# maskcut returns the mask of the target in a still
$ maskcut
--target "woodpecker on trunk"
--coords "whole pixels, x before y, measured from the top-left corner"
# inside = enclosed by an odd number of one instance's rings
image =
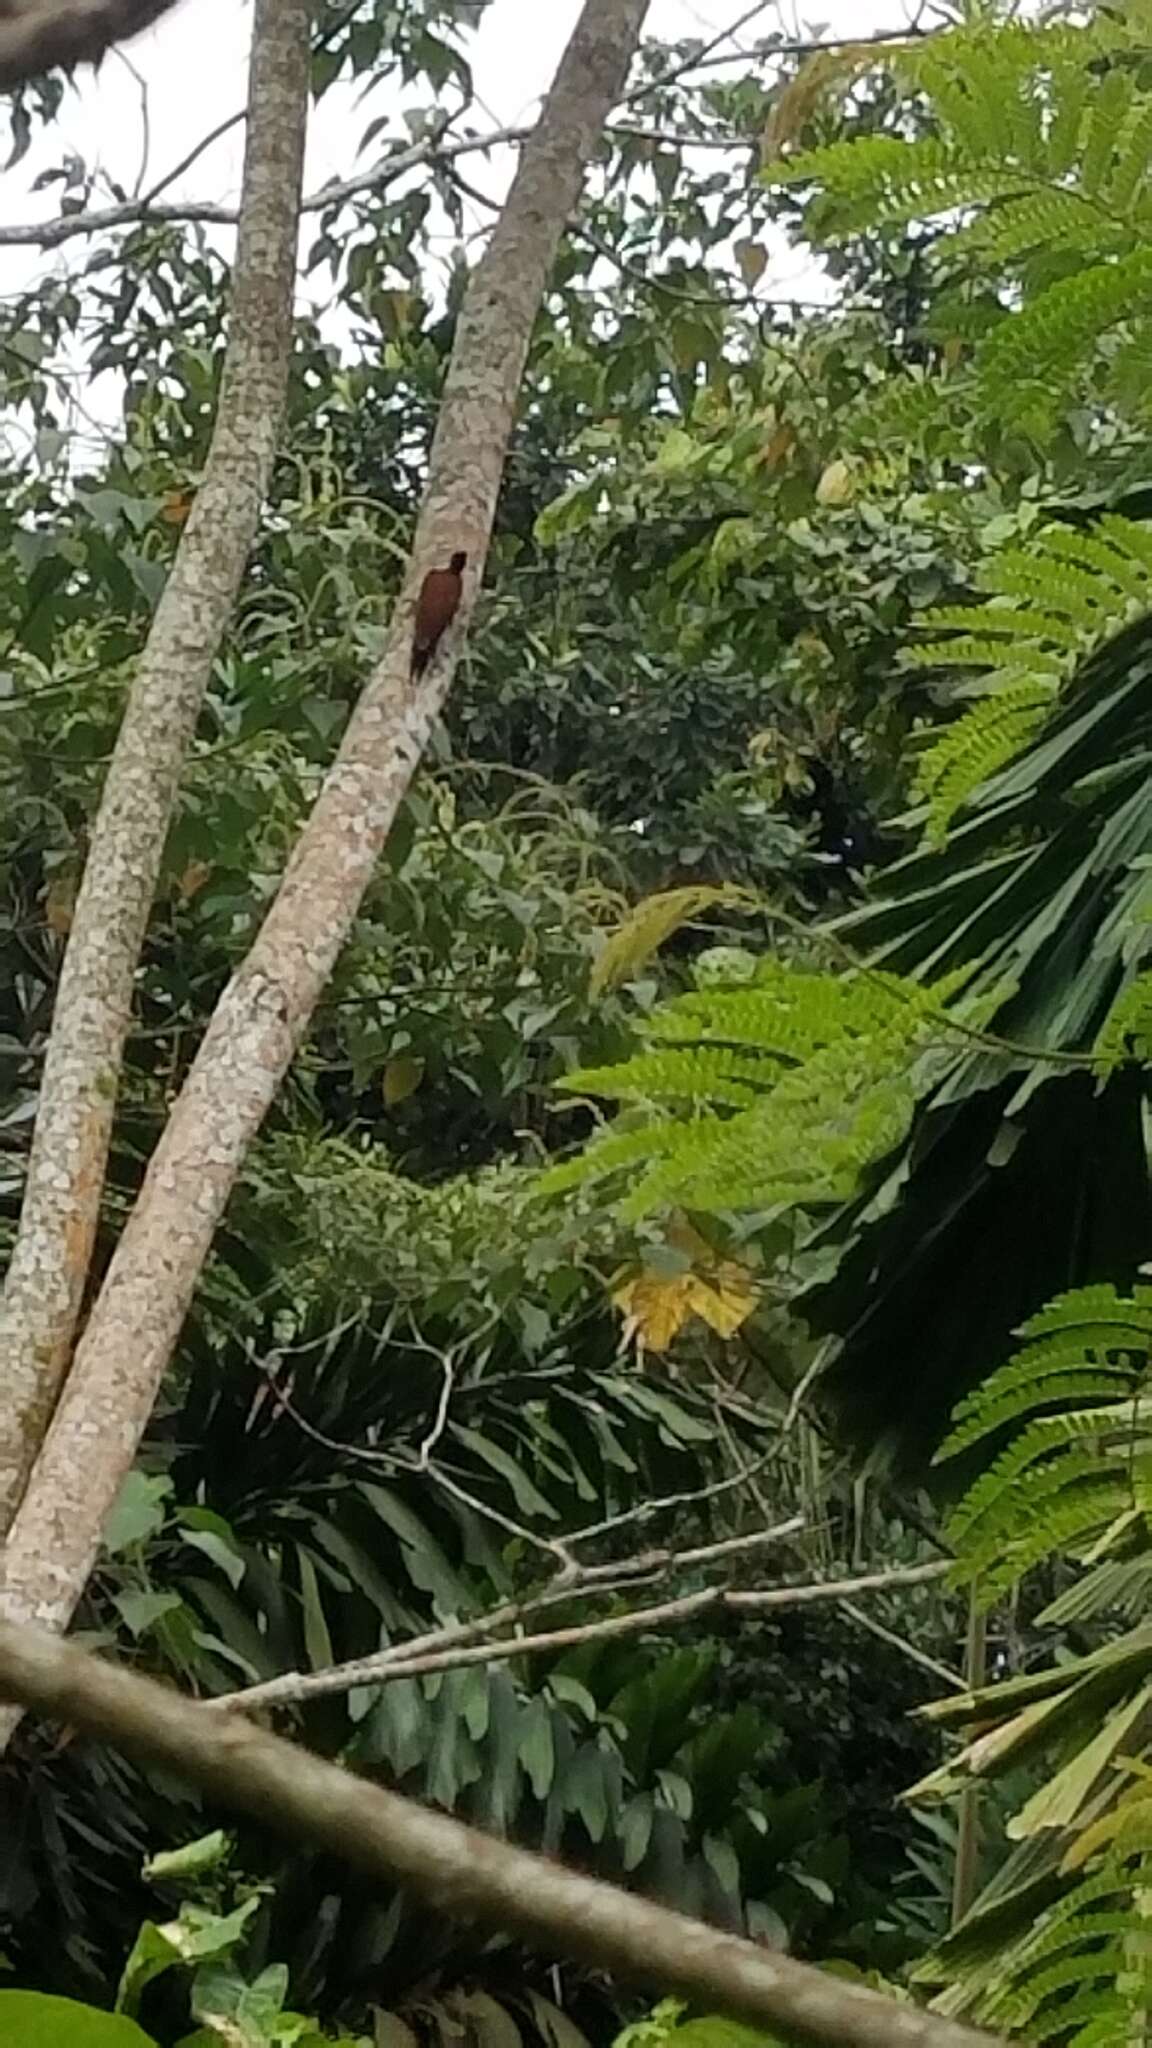
[[[458,551],[452,555],[448,568],[431,570],[425,577],[417,601],[412,645],[411,674],[414,679],[421,676],[435,653],[438,643],[455,616],[462,595],[462,574],[467,562],[467,553]]]

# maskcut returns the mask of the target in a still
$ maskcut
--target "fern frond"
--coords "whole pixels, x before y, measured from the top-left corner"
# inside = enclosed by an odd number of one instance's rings
[[[963,380],[913,376],[886,380],[881,390],[863,399],[845,415],[843,423],[844,446],[861,449],[890,447],[894,443],[920,444],[930,433],[944,431],[955,424],[963,401]]]
[[[1152,407],[1152,317],[1130,319],[1112,355],[1103,385],[1104,396],[1120,410],[1138,419],[1145,418]]]
[[[1085,531],[1059,524],[1043,530],[1037,541],[1044,552],[1059,561],[1077,564],[1099,583],[1113,588],[1118,598],[1124,597],[1144,611],[1152,601],[1152,548],[1146,557],[1131,544],[1133,535],[1142,542],[1152,539],[1136,522],[1117,519],[1110,523],[1104,519],[1093,531]],[[1117,601],[1113,615],[1119,623],[1124,616]]]
[[[1115,1000],[1103,1023],[1094,1048],[1103,1069],[1108,1071],[1133,1059],[1145,1065],[1152,1059],[1152,970],[1145,970],[1134,978]]]
[[[947,1439],[947,1456],[954,1456],[992,1435],[998,1435],[1027,1412],[1034,1412],[1041,1404],[1083,1402],[1099,1395],[1122,1399],[1130,1394],[1132,1375],[1119,1366],[1110,1371],[1097,1366],[1082,1370],[1067,1370],[1034,1351],[1021,1361],[1021,1380],[1015,1389],[1002,1388],[999,1398],[992,1398],[982,1404],[979,1413],[966,1428],[955,1429]],[[945,1454],[937,1452],[937,1461]]]
[[[1086,1345],[1110,1344],[1115,1348],[1135,1352],[1147,1350],[1152,1341],[1152,1286],[1137,1286],[1130,1295],[1122,1295],[1106,1283],[1096,1283],[1060,1294],[1023,1323],[1018,1334],[1030,1340],[1058,1333],[1076,1333]]]
[[[903,663],[910,667],[996,667],[1004,661],[1005,649],[999,641],[967,633],[950,640],[915,645],[906,652]],[[1014,664],[1032,673],[1057,677],[1063,674],[1065,664],[1035,640],[1023,638],[1011,650]]]
[[[574,1070],[559,1083],[566,1090],[622,1101],[637,1100],[658,1103],[705,1102],[742,1108],[753,1102],[761,1091],[772,1084],[778,1072],[766,1059],[741,1056],[722,1047],[700,1045],[640,1054],[613,1066]]]
[[[1131,213],[1139,197],[1148,185],[1149,168],[1152,163],[1152,99],[1142,94],[1131,101],[1125,116],[1123,125],[1114,138],[1111,167],[1102,190],[1102,201],[1114,215],[1121,216]]]
[[[708,1213],[793,1205],[822,1207],[838,1203],[854,1190],[861,1171],[905,1136],[916,1100],[905,1047],[888,1048],[888,1065],[900,1071],[884,1073],[882,1056],[871,1046],[866,1054],[843,1045],[819,1049],[803,1066],[785,1074],[772,1092],[752,1109],[729,1119],[708,1143],[681,1150],[657,1164],[640,1182],[621,1209],[625,1220],[635,1222],[663,1204]]]
[[[1055,1555],[1076,1555],[1114,1515],[1118,1497],[1116,1482],[1105,1478],[1092,1479],[1086,1471],[1060,1487],[1049,1481],[1047,1497],[1028,1502],[1029,1524],[1024,1530],[1009,1521],[983,1549],[975,1551],[964,1572],[957,1574],[957,1585],[971,1585],[978,1579],[979,1602],[985,1610],[1010,1593],[1037,1567]]]
[[[977,351],[976,373],[986,402],[994,411],[1009,402],[1018,407],[1020,391],[1041,392],[1049,410],[1101,337],[1126,318],[1147,310],[1152,300],[1152,247],[1140,246],[1110,262],[1100,263],[1051,285],[995,327]]]
[[[1129,123],[1136,83],[1132,73],[1126,68],[1112,67],[1104,74],[1086,108],[1080,140],[1078,185],[1089,196],[1101,196],[1115,163],[1117,140]]]
[[[868,227],[899,225],[983,201],[1009,196],[1022,196],[1030,189],[1026,180],[997,163],[974,162],[965,150],[931,136],[909,141],[890,136],[868,136],[803,152],[768,167],[769,182],[785,184],[818,184],[838,202],[823,237],[834,242]]]
[[[952,724],[946,727],[917,763],[913,786],[914,796],[926,804],[925,836],[929,844],[943,844],[951,821],[973,793],[1032,739],[1047,717],[1056,695],[1056,683],[1049,677],[1026,676],[1014,681],[1004,681],[1011,671],[1003,671],[999,691],[970,707]]]
[[[1106,594],[1099,580],[1067,570],[1049,559],[1044,536],[1037,536],[1028,547],[1008,548],[981,566],[977,578],[983,590],[1032,605],[1038,599],[1041,606],[1062,615],[1080,630],[1094,631],[1099,627]],[[1064,628],[1069,646],[1073,642],[1069,627]]]
[[[911,1039],[918,1028],[941,1021],[942,1006],[962,984],[963,975],[948,976],[926,987],[877,970],[835,976],[805,971],[770,957],[759,964],[754,982],[734,990],[690,992],[670,1000],[646,1021],[648,1036],[728,1044],[797,1061],[842,1039],[873,1040],[896,1030]]]
[[[942,1462],[1019,1424],[1017,1431],[951,1512],[947,1532],[965,1577],[980,1581],[982,1599],[1004,1591],[1052,1550],[1082,1551],[1137,1507],[1151,1460],[1140,1400],[1147,1381],[1152,1350],[1152,1290],[1142,1288],[1127,1298],[1104,1286],[1075,1291],[1050,1304],[1024,1327],[1025,1347],[957,1408],[953,1430],[936,1456]]]
[[[679,1126],[670,1121],[649,1123],[623,1130],[614,1128],[598,1133],[578,1155],[552,1166],[540,1175],[534,1190],[539,1197],[546,1198],[638,1165],[673,1149],[678,1139]],[[724,1120],[714,1116],[711,1120],[718,1128]],[[702,1115],[701,1122],[710,1120]]]
[[[975,620],[983,634],[1008,640],[1043,641],[1076,645],[1074,630],[1067,618],[1058,612],[997,597],[982,605],[957,605],[930,607],[917,615],[917,624],[926,630],[953,629],[969,635]],[[1016,657],[1017,647],[995,650],[995,658]]]
[[[1037,733],[1054,699],[1057,681],[1071,675],[1087,654],[1148,605],[1152,595],[1152,536],[1134,522],[1112,518],[1086,534],[1056,523],[1031,536],[1025,545],[1005,549],[981,570],[979,582],[992,595],[982,605],[939,607],[922,615],[925,628],[954,628],[954,640],[927,642],[904,657],[913,666],[946,664],[983,666],[989,694],[967,710],[935,739],[918,764],[914,792],[927,805],[926,838],[940,844],[952,819],[973,793]]]
[[[990,264],[1013,268],[1021,259],[1058,244],[1096,259],[1114,245],[1122,247],[1130,241],[1130,229],[1120,223],[1110,224],[1101,219],[1100,208],[1077,192],[1058,188],[1043,188],[996,201],[974,219],[957,229],[949,238],[946,255],[949,271],[959,258],[975,256],[985,268]]]
[[[1121,551],[1128,554],[1152,575],[1152,529],[1147,525],[1116,513],[1108,513],[1101,518],[1097,530]]]

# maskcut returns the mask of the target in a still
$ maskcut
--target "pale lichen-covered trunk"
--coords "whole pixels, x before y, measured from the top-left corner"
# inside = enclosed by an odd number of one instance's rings
[[[533,135],[528,139],[502,215],[469,284],[449,365],[413,554],[383,660],[368,684],[253,949],[225,991],[156,1152],[88,1323],[4,1554],[2,1610],[8,1617],[66,1624],[95,1557],[104,1518],[130,1465],[236,1173],[293,1056],[345,939],[449,683],[456,633],[414,690],[408,673],[415,592],[426,569],[460,549],[468,553],[464,613],[482,570],[531,333],[553,261],[596,141],[625,81],[648,0],[587,0]]]
[[[288,373],[310,55],[309,0],[257,0],[242,202],[219,411],[204,474],[134,680],[94,827],[57,993],[21,1219],[0,1308],[0,1532],[7,1529],[37,1453],[68,1361],[97,1222],[136,970],[183,762],[246,564],[276,450]]]

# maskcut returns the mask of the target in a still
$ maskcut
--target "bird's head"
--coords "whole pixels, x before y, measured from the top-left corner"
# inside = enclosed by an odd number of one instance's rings
[[[466,566],[468,557],[466,552],[460,551],[451,555],[450,568],[453,573],[460,575]]]

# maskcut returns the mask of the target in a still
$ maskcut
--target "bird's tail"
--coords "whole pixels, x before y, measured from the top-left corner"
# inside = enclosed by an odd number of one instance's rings
[[[410,675],[414,680],[422,676],[428,664],[432,650],[426,647],[413,649],[410,666]]]

